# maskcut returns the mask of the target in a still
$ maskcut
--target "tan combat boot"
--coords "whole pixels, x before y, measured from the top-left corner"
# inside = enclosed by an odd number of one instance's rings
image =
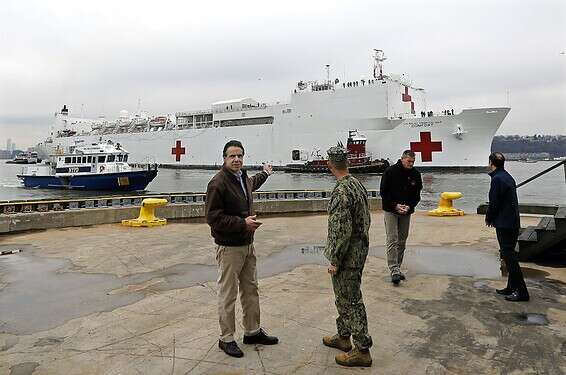
[[[335,360],[337,364],[344,366],[353,367],[370,367],[372,364],[372,359],[369,350],[363,351],[355,347],[347,353],[342,353],[335,356]]]
[[[329,347],[336,348],[345,352],[349,352],[352,348],[352,343],[351,345],[350,337],[344,337],[337,334],[336,335],[330,336],[324,336],[323,339],[323,343],[324,345]]]

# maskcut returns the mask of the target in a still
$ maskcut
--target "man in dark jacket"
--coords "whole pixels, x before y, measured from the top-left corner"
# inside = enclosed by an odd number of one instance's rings
[[[400,269],[403,259],[407,237],[409,232],[410,218],[420,200],[420,192],[422,189],[422,181],[420,173],[413,167],[415,160],[415,153],[410,150],[404,151],[400,160],[395,164],[386,169],[381,179],[380,192],[384,214],[386,234],[387,261],[391,274],[391,280],[394,285],[398,285],[401,280],[405,280],[405,276]]]
[[[508,272],[508,280],[506,288],[502,289],[496,290],[498,294],[505,295],[505,299],[509,301],[529,301],[529,295],[518,261],[515,249],[519,233],[520,225],[518,202],[516,191],[516,184],[513,178],[504,168],[505,159],[503,153],[495,152],[489,156],[489,162],[491,182],[489,194],[489,205],[485,219],[486,225],[495,227],[500,249],[500,254],[501,258],[504,262]]]
[[[243,353],[234,340],[235,326],[235,304],[239,288],[243,313],[244,337],[243,344],[255,344],[272,345],[278,343],[278,338],[268,335],[260,326],[260,312],[255,251],[253,244],[253,234],[262,223],[256,220],[256,215],[253,215],[253,199],[252,192],[258,189],[272,173],[271,165],[265,165],[263,171],[249,178],[243,167],[244,148],[240,142],[232,140],[227,143],[223,150],[224,163],[222,168],[210,181],[207,189],[205,213],[207,222],[211,228],[211,233],[216,244],[216,258],[219,267],[218,286],[218,309],[221,334],[218,346],[227,354],[234,357],[242,357]]]

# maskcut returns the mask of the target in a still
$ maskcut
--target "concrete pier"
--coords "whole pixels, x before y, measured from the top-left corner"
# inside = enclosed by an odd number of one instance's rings
[[[173,223],[163,227],[140,229],[111,224],[0,235],[0,250],[19,249],[23,252],[0,257],[0,374],[379,374],[563,374],[566,370],[566,269],[549,264],[522,264],[533,299],[528,303],[508,303],[493,291],[505,284],[500,274],[494,230],[485,226],[483,216],[473,214],[455,218],[431,217],[420,211],[413,216],[405,264],[407,279],[399,288],[391,285],[383,256],[384,234],[382,212],[373,212],[370,239],[371,252],[364,271],[363,290],[373,341],[373,368],[353,369],[339,367],[333,360],[338,351],[322,346],[321,336],[335,332],[336,313],[330,281],[321,253],[326,235],[326,215],[262,217],[264,223],[256,235],[263,327],[280,338],[280,345],[269,347],[241,345],[241,310],[237,310],[237,338],[245,354],[243,359],[230,358],[218,349],[214,247],[206,223]],[[523,217],[523,225],[535,225],[539,218]]]
[[[143,198],[157,198],[166,199],[169,203],[166,207],[161,207],[156,211],[159,216],[171,221],[184,221],[204,218],[205,200],[205,193],[200,193],[165,193],[149,195],[140,195],[101,197],[94,197],[54,200],[38,200],[10,202],[0,202],[0,234],[56,228],[75,227],[116,223],[137,217]],[[254,192],[254,211],[260,215],[307,214],[326,213],[331,191],[289,191],[288,190]],[[371,210],[381,209],[381,200],[376,190],[369,190],[368,195],[368,201]]]

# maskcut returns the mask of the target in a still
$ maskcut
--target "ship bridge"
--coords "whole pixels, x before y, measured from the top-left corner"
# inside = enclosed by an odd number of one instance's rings
[[[251,98],[240,98],[236,99],[225,100],[212,103],[210,111],[194,111],[180,112],[176,114],[177,122],[177,128],[183,129],[190,128],[221,127],[241,126],[250,125],[260,125],[273,124],[274,119],[272,106],[257,101]]]

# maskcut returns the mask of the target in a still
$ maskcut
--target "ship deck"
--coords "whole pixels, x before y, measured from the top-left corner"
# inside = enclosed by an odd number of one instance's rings
[[[566,337],[566,269],[547,264],[522,264],[532,296],[531,303],[505,303],[493,290],[505,285],[499,271],[494,230],[485,227],[483,216],[472,214],[457,218],[432,218],[420,212],[414,216],[406,254],[407,281],[395,289],[390,283],[383,255],[384,233],[382,212],[374,212],[370,234],[371,252],[364,271],[363,290],[374,345],[372,352],[374,366],[370,370],[341,368],[333,360],[338,351],[322,346],[321,337],[334,332],[336,314],[330,280],[320,255],[326,237],[326,215],[261,218],[264,223],[256,235],[263,327],[280,338],[280,345],[269,347],[240,345],[246,355],[240,359],[228,357],[218,349],[214,247],[206,223],[171,223],[163,227],[142,229],[110,225],[57,229],[0,236],[0,250],[21,249],[21,253],[0,257],[0,373],[85,374],[397,374],[564,373],[566,366],[564,356]],[[242,342],[241,310],[237,311],[237,341]],[[534,225],[539,219],[525,216],[522,225]]]

